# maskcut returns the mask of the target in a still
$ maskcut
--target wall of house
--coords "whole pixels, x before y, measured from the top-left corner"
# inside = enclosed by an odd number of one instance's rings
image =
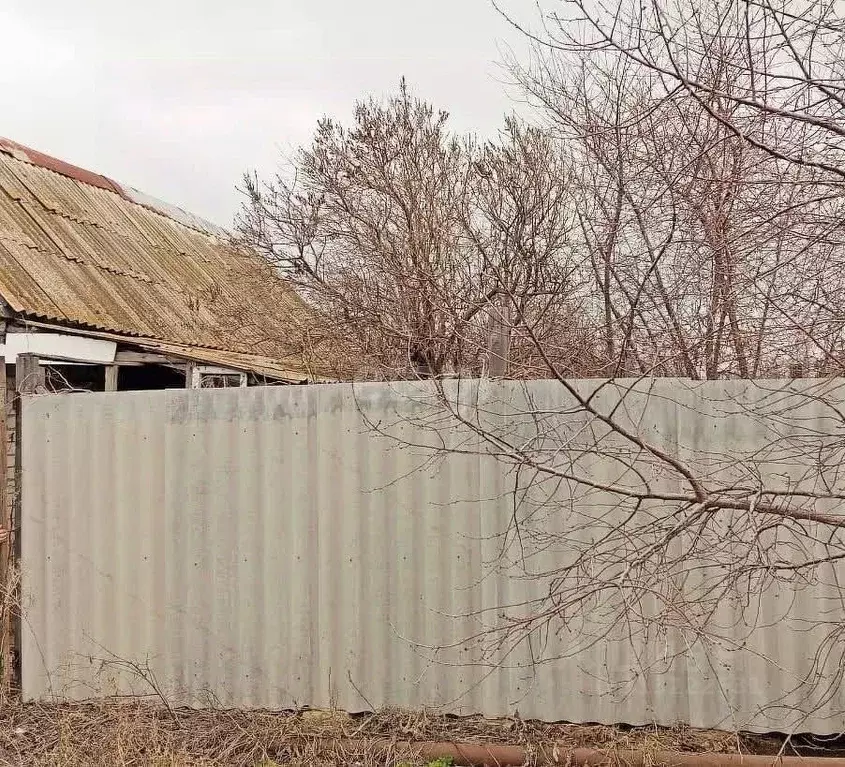
[[[17,608],[19,597],[16,548],[18,540],[15,530],[17,515],[17,491],[18,483],[16,477],[17,460],[16,449],[18,427],[17,416],[14,366],[5,366],[5,412],[1,415],[4,419],[5,433],[4,455],[0,460],[5,460],[5,484],[0,511],[0,525],[2,532],[0,547],[0,684],[5,692],[19,689],[20,681],[19,652],[19,612]]]

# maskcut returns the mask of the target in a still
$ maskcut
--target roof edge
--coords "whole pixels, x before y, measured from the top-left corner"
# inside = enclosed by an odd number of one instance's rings
[[[203,364],[217,365],[241,372],[251,373],[281,382],[297,384],[306,381],[314,383],[328,382],[332,379],[289,368],[280,360],[259,355],[185,344],[94,329],[88,329],[56,322],[33,320],[19,313],[13,321],[34,328],[60,331],[68,334],[114,341],[165,354],[188,361]]]

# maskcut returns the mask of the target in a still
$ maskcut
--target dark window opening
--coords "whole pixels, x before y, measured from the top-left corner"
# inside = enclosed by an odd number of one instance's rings
[[[100,365],[72,365],[52,364],[45,367],[45,384],[48,391],[55,392],[66,392],[81,391],[96,392],[105,390],[104,368]]]
[[[134,391],[185,388],[185,376],[184,372],[160,365],[141,365],[137,366],[119,366],[117,386],[119,391]]]
[[[99,365],[81,365],[51,364],[45,367],[45,381],[47,390],[53,392],[105,392],[106,367]],[[117,370],[117,390],[122,391],[135,391],[185,388],[185,372],[165,366],[151,364],[134,366],[119,366]]]

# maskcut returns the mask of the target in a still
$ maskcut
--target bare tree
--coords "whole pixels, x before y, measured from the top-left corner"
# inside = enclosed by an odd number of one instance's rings
[[[425,373],[440,373],[447,367],[459,329],[452,323],[462,307],[472,302],[473,264],[463,258],[455,211],[464,190],[465,149],[445,132],[446,115],[411,97],[403,82],[399,95],[384,107],[371,100],[356,106],[354,129],[348,130],[327,118],[320,123],[312,146],[299,154],[293,179],[281,175],[267,185],[247,176],[246,189],[249,198],[240,227],[243,237],[272,261],[293,265],[292,280],[338,331],[353,340],[364,359],[376,357],[381,365],[398,371],[408,367]]]
[[[570,282],[577,277],[567,260],[567,238],[571,225],[569,208],[564,204],[565,176],[557,151],[542,133],[508,122],[499,143],[481,144],[449,134],[446,115],[412,96],[403,81],[399,93],[384,105],[372,100],[357,104],[353,129],[348,129],[327,119],[320,123],[312,146],[298,153],[292,170],[269,182],[246,176],[247,200],[239,223],[240,239],[280,267],[306,300],[340,336],[350,342],[361,360],[360,374],[395,377],[482,373],[526,375],[538,367],[526,355],[525,337],[512,338],[512,309],[555,332],[560,349],[588,347]]]
[[[842,117],[845,106],[845,58],[843,54],[843,15],[839,3],[804,0],[647,0],[643,3],[624,0],[592,2],[585,0],[562,0],[545,4],[539,33],[530,31],[514,18],[509,19],[547,50],[591,56],[598,52],[623,61],[636,71],[650,73],[655,93],[665,95],[687,94],[706,113],[719,122],[736,137],[774,157],[819,172],[821,179],[842,180],[845,176],[842,166],[843,137]]]
[[[584,251],[593,266],[609,372],[650,372],[700,377],[780,375],[788,369],[835,371],[842,343],[838,284],[840,280],[842,197],[838,178],[820,167],[793,159],[812,145],[805,122],[747,104],[743,88],[762,79],[768,65],[779,78],[783,67],[770,63],[774,23],[758,8],[742,2],[580,4],[575,1],[556,3],[543,20],[530,65],[513,64],[518,79],[567,148],[578,183]],[[655,40],[662,40],[669,61],[684,69],[670,79]]]

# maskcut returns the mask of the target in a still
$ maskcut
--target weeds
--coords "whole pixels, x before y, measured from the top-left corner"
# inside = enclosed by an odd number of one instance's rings
[[[686,729],[624,728],[543,723],[525,720],[446,716],[427,710],[412,711],[393,709],[353,716],[339,711],[257,711],[171,708],[141,699],[108,699],[95,702],[71,704],[5,704],[0,707],[0,764],[24,767],[252,767],[326,767],[352,764],[362,767],[451,767],[451,759],[419,760],[404,743],[416,741],[444,741],[532,745],[558,743],[562,750],[584,746],[602,749],[610,755],[622,750],[735,752],[739,745],[746,752],[776,753],[779,743],[723,732]]]

